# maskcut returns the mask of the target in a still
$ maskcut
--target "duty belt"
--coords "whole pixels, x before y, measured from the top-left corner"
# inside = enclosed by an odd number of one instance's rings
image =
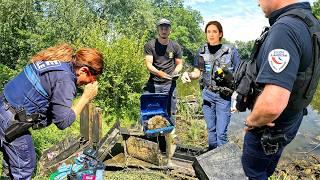
[[[16,108],[12,107],[10,103],[8,102],[4,96],[2,96],[4,107],[7,111],[8,110],[14,115],[14,119],[17,120],[21,121],[34,122],[38,121],[38,120],[41,115],[40,113],[34,113],[30,115],[25,115],[25,117],[23,117],[19,114],[23,111],[24,111],[24,108]]]
[[[4,96],[1,96],[0,98],[2,99],[4,107],[5,110],[9,110],[12,114],[15,114],[16,113],[15,109],[11,106]]]
[[[5,131],[5,137],[7,141],[7,142],[11,142],[17,138],[27,133],[29,128],[32,127],[33,129],[37,129],[41,128],[38,124],[40,123],[39,119],[41,118],[42,114],[38,113],[34,113],[30,115],[27,115],[26,110],[23,108],[16,108],[12,107],[8,101],[6,100],[4,96],[2,97],[3,101],[3,104],[5,109],[10,111],[14,115],[14,119],[11,119],[10,125]]]
[[[232,95],[233,91],[229,88],[225,87],[213,86],[206,86],[206,90],[207,89],[210,91],[215,93],[219,93],[221,95],[227,96],[227,97]]]
[[[212,92],[216,93],[220,91],[220,88],[217,86],[206,86],[206,90],[207,89]]]

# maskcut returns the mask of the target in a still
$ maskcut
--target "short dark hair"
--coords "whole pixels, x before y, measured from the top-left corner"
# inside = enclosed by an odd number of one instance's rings
[[[213,25],[215,25],[218,29],[220,33],[221,31],[222,35],[219,39],[220,40],[221,40],[223,36],[223,30],[221,23],[217,21],[210,21],[206,24],[205,29],[205,33],[207,33],[207,30],[208,26]]]

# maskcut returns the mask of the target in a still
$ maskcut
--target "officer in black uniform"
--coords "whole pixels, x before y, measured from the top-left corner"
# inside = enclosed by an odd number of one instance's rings
[[[306,107],[310,102],[317,86],[319,75],[319,59],[313,57],[319,50],[319,45],[313,47],[310,28],[314,30],[319,34],[319,21],[312,15],[310,4],[306,2],[299,3],[295,0],[259,0],[259,5],[269,20],[271,26],[269,30],[264,31],[262,35],[256,42],[252,56],[251,61],[241,63],[235,77],[238,87],[237,108],[241,110],[248,108],[253,110],[245,120],[246,130],[243,147],[242,164],[245,172],[249,179],[268,179],[274,172],[284,147],[293,140],[299,128],[306,111]],[[313,52],[313,48],[317,50]]]

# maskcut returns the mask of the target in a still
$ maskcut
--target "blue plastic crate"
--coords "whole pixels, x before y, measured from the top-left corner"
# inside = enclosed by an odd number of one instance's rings
[[[141,95],[140,100],[140,121],[143,127],[143,129],[146,135],[151,136],[155,136],[163,134],[170,133],[174,128],[174,127],[171,116],[168,114],[167,110],[167,106],[169,98],[168,94],[162,93],[149,93]],[[151,117],[158,115],[162,116],[168,120],[170,124],[169,126],[163,128],[153,129],[151,130],[147,129],[147,122]]]

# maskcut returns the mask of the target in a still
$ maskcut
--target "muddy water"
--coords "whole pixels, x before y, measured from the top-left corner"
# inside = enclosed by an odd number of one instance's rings
[[[311,153],[315,154],[320,155],[320,116],[317,111],[313,110],[309,105],[308,110],[308,115],[304,117],[298,133],[296,137],[286,148],[284,152],[284,156],[288,156],[297,155],[297,156],[302,155],[306,153]],[[236,113],[232,114],[232,116],[229,128],[229,134],[235,136],[243,138],[244,133],[242,129],[243,129],[244,125],[243,126],[243,121],[245,118],[249,113],[250,112],[245,112],[243,113]]]

